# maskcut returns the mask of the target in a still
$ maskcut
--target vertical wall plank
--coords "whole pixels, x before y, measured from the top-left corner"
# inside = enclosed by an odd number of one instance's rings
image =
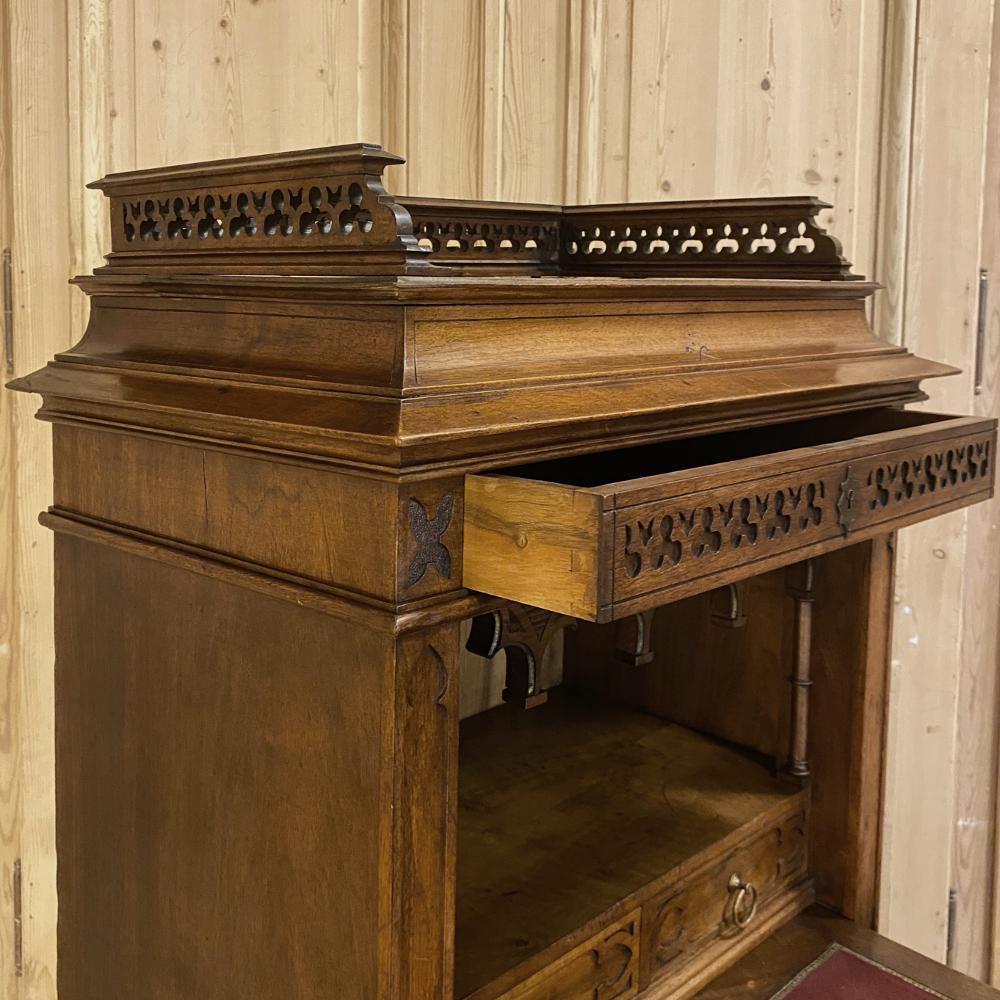
[[[911,142],[913,123],[913,100],[918,12],[918,0],[890,0],[886,5],[884,54],[881,99],[881,140],[879,162],[879,207],[876,238],[876,261],[874,275],[885,287],[876,297],[872,317],[875,330],[884,339],[897,345],[903,342],[903,301],[906,277],[906,255],[909,223]]]
[[[996,499],[969,510],[970,547],[967,556],[966,615],[963,624],[963,667],[959,696],[959,726],[956,805],[957,825],[953,866],[959,899],[956,916],[955,965],[1000,986],[1000,865],[997,858],[1000,799],[997,786],[1000,719],[1000,503]],[[974,396],[975,413],[1000,417],[1000,2],[994,0],[982,216],[983,222],[981,267],[986,269],[991,285],[986,301],[983,347],[982,391]]]
[[[0,468],[4,473],[0,482],[0,631],[0,907],[5,914],[13,912],[13,874],[15,862],[21,855],[21,831],[23,815],[22,734],[24,726],[19,695],[21,683],[20,665],[15,648],[19,609],[16,581],[15,543],[18,529],[15,476],[16,450],[11,393],[0,392]],[[14,72],[8,34],[10,23],[5,11],[0,17],[0,249],[11,246],[13,235],[13,128],[11,98]],[[0,924],[0,999],[21,1000],[20,979],[16,977],[13,960],[14,938],[12,921],[2,920]],[[6,345],[0,344],[0,356],[5,374],[11,361],[7,354]],[[0,282],[0,308],[8,305]]]
[[[568,0],[506,0],[506,19],[504,32],[503,143],[501,194],[503,199],[537,202],[559,203],[563,197],[565,179],[567,82],[569,17]]]
[[[481,0],[410,0],[409,13],[408,96],[408,130],[405,154],[409,161],[409,194],[474,198],[481,196],[483,127],[482,110],[484,18],[485,8]]]
[[[51,537],[37,522],[37,513],[50,502],[52,478],[48,427],[32,419],[39,402],[20,394],[7,394],[14,438],[6,472],[14,486],[13,578],[17,617],[9,637],[17,685],[21,777],[20,842],[23,871],[24,978],[19,988],[32,1000],[55,1000],[55,892],[53,701],[52,674],[53,649]],[[9,94],[12,124],[9,172],[14,196],[9,237],[13,253],[15,374],[29,373],[71,342],[71,312],[69,295],[71,202],[67,147],[68,95],[67,91],[68,25],[71,21],[63,4],[45,4],[30,0],[9,0],[3,9],[8,21],[10,61]]]
[[[300,0],[293,19],[277,4],[219,0],[150,0],[135,7],[136,103],[143,115],[136,121],[138,166],[366,140],[379,143],[383,134],[382,11],[379,4],[362,0]]]
[[[382,109],[383,144],[390,152],[407,156],[408,117],[409,43],[408,0],[382,0],[381,63],[380,74]],[[386,174],[386,185],[389,191],[396,193],[412,193],[409,174],[409,162],[389,169]]]
[[[719,89],[719,66],[722,58],[731,56],[743,42],[721,36],[722,3],[692,4],[674,0],[634,0],[629,117],[636,126],[629,133],[627,199],[635,201],[711,197],[718,188],[715,165],[718,129]],[[702,108],[695,126],[691,109]],[[731,139],[726,139],[727,152],[732,152]]]
[[[628,198],[642,200],[812,193],[834,203],[836,212],[825,213],[824,221],[841,240],[858,271],[870,273],[873,266],[876,171],[879,130],[877,118],[883,13],[878,2],[797,4],[796,0],[770,0],[752,5],[731,1],[697,5],[671,0],[635,0],[632,60]]]
[[[483,0],[482,36],[480,47],[483,61],[481,106],[482,134],[481,176],[480,197],[489,200],[499,200],[502,192],[503,104],[504,35],[506,20],[506,0]]]
[[[969,516],[962,511],[901,532],[888,756],[889,762],[883,868],[882,930],[892,937],[933,957],[944,960],[949,890],[954,884],[953,853],[955,843],[958,734],[971,720],[958,721],[960,679],[971,676],[963,660],[963,616],[967,613]],[[970,410],[984,160],[984,122],[987,107],[991,10],[987,3],[920,0],[916,42],[909,209],[902,316],[903,342],[913,351],[963,368],[963,374],[928,385],[932,408],[961,412]],[[919,878],[914,878],[914,858],[920,858]]]
[[[79,114],[68,116],[68,167],[70,182],[70,273],[85,273],[100,265],[111,237],[105,199],[100,192],[86,189],[88,183],[110,172],[135,168],[136,111],[134,104],[134,0],[67,0],[68,48],[67,96],[69,107],[79,108]],[[71,343],[83,336],[89,313],[88,299],[79,291],[70,291]]]
[[[621,111],[631,103],[631,59],[634,41],[632,0],[609,4],[601,0],[582,0],[570,7],[571,32],[569,45],[566,176],[564,200],[581,204],[623,201],[627,199],[629,143],[632,123],[629,115]]]

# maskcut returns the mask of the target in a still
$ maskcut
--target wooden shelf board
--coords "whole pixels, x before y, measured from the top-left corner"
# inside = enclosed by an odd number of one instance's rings
[[[456,950],[456,996],[466,996],[651,884],[679,873],[679,869],[743,826],[797,794],[796,787],[773,775],[766,767],[736,749],[649,715],[557,690],[546,705],[529,711],[506,705],[463,721],[461,735]]]

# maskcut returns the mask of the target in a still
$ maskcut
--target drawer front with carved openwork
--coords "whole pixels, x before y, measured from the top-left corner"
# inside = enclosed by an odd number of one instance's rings
[[[993,495],[996,421],[893,410],[881,410],[648,446],[539,464],[500,475],[466,477],[464,576],[465,586],[589,620],[608,621],[837,548]],[[787,451],[771,451],[778,440],[792,445]],[[620,480],[607,483],[607,468]]]

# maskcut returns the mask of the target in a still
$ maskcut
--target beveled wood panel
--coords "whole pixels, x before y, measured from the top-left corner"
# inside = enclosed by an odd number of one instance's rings
[[[796,357],[854,359],[900,353],[874,338],[864,316],[865,297],[841,300],[817,296],[811,299],[740,301],[685,301],[581,303],[569,308],[544,304],[508,306],[502,310],[488,306],[414,307],[406,314],[412,331],[413,355],[407,371],[415,391],[476,385],[486,382],[606,377],[620,372],[697,371],[726,364],[741,365]]]
[[[208,372],[195,366],[166,369],[159,360],[143,363],[108,361],[106,348],[93,360],[84,356],[85,346],[10,384],[13,388],[45,395],[41,418],[116,425],[240,447],[335,461],[356,467],[425,472],[445,465],[469,469],[679,436],[873,406],[895,405],[921,400],[920,380],[950,374],[948,367],[887,349],[866,353],[811,356],[786,361],[772,354],[766,364],[708,363],[690,369],[687,362],[653,372],[628,369],[646,357],[634,340],[625,346],[640,360],[622,360],[616,373],[582,378],[569,374],[470,387],[461,391],[397,392],[330,385],[245,370]]]
[[[332,388],[360,386],[370,393],[384,393],[401,383],[403,362],[402,313],[398,308],[373,304],[318,303],[306,296],[289,308],[247,297],[210,299],[176,296],[124,295],[111,300],[98,297],[93,304],[86,342],[60,355],[69,362],[119,368],[126,371],[144,369],[168,374],[221,375],[236,380],[249,378]]]
[[[993,495],[996,421],[979,418],[950,418],[897,411],[875,411],[871,413],[662,445],[522,467],[506,475],[475,475],[466,477],[465,560],[462,579],[467,587],[594,621],[610,620],[664,603],[668,598],[706,589],[856,541]],[[779,453],[769,450],[778,439],[793,447]],[[722,462],[698,468],[698,459],[709,456]]]
[[[203,995],[222,1000],[285,996],[341,996],[377,1000],[382,929],[391,921],[381,902],[388,801],[384,762],[390,759],[392,735],[381,721],[387,697],[392,699],[392,638],[305,607],[62,533],[57,540],[58,662],[56,684],[60,995],[77,998],[141,996],[153,1000]],[[441,681],[417,661],[411,671],[437,687]]]

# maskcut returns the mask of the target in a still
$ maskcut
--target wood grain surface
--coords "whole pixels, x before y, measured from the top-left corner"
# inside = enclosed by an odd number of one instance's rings
[[[61,536],[57,596],[61,626],[57,694],[60,803],[90,801],[59,828],[60,986],[81,997],[118,996],[174,997],[204,990],[221,999],[278,994],[290,980],[309,994],[334,993],[349,983],[351,996],[375,1000],[381,854],[382,798],[382,713],[387,638],[309,609],[68,536]],[[298,637],[293,656],[286,645],[287,628]],[[94,962],[101,954],[116,955],[114,963]],[[334,666],[333,647],[346,657]]]
[[[996,588],[1000,551],[991,541],[993,516],[956,513],[899,534],[889,738],[881,929],[905,945],[983,977],[988,971],[987,939],[993,827],[991,804],[996,786],[996,696],[989,691],[996,674],[997,601],[983,595]],[[886,65],[886,110],[882,147],[890,152],[905,144],[894,179],[882,192],[885,203],[905,212],[907,223],[887,249],[880,272],[888,286],[885,336],[962,368],[962,375],[931,387],[928,407],[958,406],[964,412],[997,412],[988,398],[976,398],[973,387],[984,196],[984,169],[993,2],[965,4],[903,3],[890,5],[893,57]],[[955,891],[952,955],[948,956],[949,891]],[[942,226],[968,234],[962,241],[941,241]],[[918,856],[923,876],[914,883],[909,877]],[[909,103],[909,129],[896,110]],[[953,72],[959,62],[966,68],[961,77]],[[928,197],[936,189],[946,196]]]
[[[979,780],[982,773],[992,773],[997,759],[997,734],[1000,729],[1000,607],[989,594],[1000,590],[1000,509],[994,499],[982,514],[977,511],[969,521],[976,541],[969,551],[978,584],[968,596],[969,611],[964,622],[966,644],[963,662],[969,664],[961,679],[960,711],[976,722],[960,743],[957,804],[973,822],[961,824],[954,857],[961,894],[958,912],[960,934],[957,966],[966,967],[977,960],[979,974],[988,969],[990,983],[1000,988],[1000,839],[997,834],[1000,811],[999,783]],[[987,289],[981,357],[981,390],[975,400],[977,412],[1000,413],[1000,187],[1000,58],[991,59],[990,99],[983,209],[982,266],[993,279],[992,293]],[[994,5],[993,52],[1000,52],[1000,6]],[[983,876],[992,872],[992,896],[982,888]],[[966,951],[968,941],[974,943],[971,953]]]
[[[463,722],[460,751],[456,996],[466,996],[591,922],[613,906],[623,915],[639,901],[674,895],[682,878],[718,856],[741,827],[782,822],[806,800],[797,786],[773,777],[768,768],[724,745],[635,710],[616,709],[559,691],[544,707],[527,712],[505,705]],[[699,921],[698,910],[721,911],[725,905],[727,871],[703,890],[707,900],[687,905]],[[730,865],[750,871],[768,867],[766,862],[729,861]],[[551,849],[561,844],[556,861]]]
[[[861,272],[877,275],[888,287],[877,300],[880,329],[898,343],[917,302],[963,303],[958,317],[920,306],[935,339],[906,342],[971,370],[971,292],[979,259],[969,247],[983,205],[979,169],[990,4],[986,1],[861,0],[847,5],[776,0],[767,4],[692,5],[664,0],[585,0],[541,5],[490,0],[448,4],[432,0],[303,0],[292,13],[284,5],[246,0],[61,0],[9,0],[0,31],[5,106],[0,114],[2,244],[14,250],[14,373],[23,374],[78,339],[87,317],[85,297],[65,290],[66,278],[98,265],[109,240],[102,198],[82,185],[109,170],[358,139],[379,141],[418,162],[391,169],[390,186],[413,193],[578,200],[815,192],[836,204],[830,223]],[[945,889],[960,885],[955,961],[983,974],[992,833],[992,722],[984,692],[994,668],[990,631],[970,637],[967,623],[960,658],[943,654],[896,672],[894,701],[906,707],[925,697],[911,689],[935,677],[942,713],[903,707],[912,724],[895,742],[900,762],[888,814],[900,834],[886,840],[889,860],[904,870],[921,844],[927,899],[887,897],[885,925],[936,954],[942,953]],[[15,981],[8,945],[9,921],[0,921],[0,995],[51,999],[54,981],[55,880],[52,785],[50,540],[34,521],[49,499],[48,428],[31,420],[32,401],[4,394],[3,413],[5,548],[4,689],[17,710],[2,750],[3,893],[9,893],[9,864],[20,853],[27,868],[27,976]],[[931,532],[929,569],[902,560],[900,608],[919,608],[922,636],[957,618],[964,588],[937,586],[945,539]],[[996,610],[988,599],[994,568],[975,570],[991,550],[984,540],[947,561],[970,573],[963,595],[980,623]],[[956,805],[918,815],[915,796],[930,757]],[[953,260],[931,277],[934,245]],[[963,705],[975,710],[967,726],[951,723]],[[912,630],[900,628],[904,652],[912,657]],[[991,331],[990,376],[998,336]],[[418,144],[438,154],[417,157]],[[428,30],[442,33],[428,49]]]

